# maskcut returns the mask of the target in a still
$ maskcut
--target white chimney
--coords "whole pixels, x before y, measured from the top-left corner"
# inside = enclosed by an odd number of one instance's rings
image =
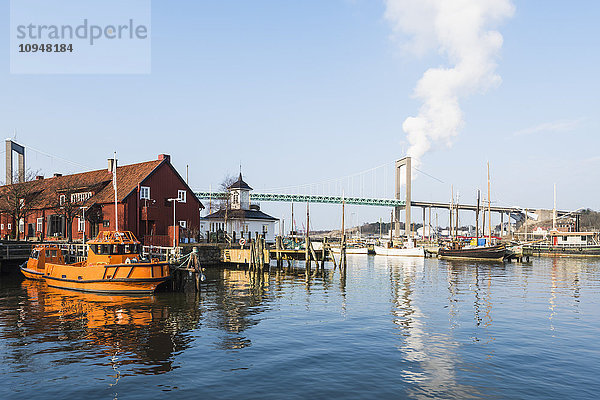
[[[108,172],[113,173],[113,168],[116,168],[117,160],[113,159],[114,158],[109,158],[108,161]]]

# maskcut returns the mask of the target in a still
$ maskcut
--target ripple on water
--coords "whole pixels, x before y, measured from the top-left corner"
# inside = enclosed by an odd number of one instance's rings
[[[161,293],[147,297],[102,296],[65,292],[10,276],[0,281],[0,369],[5,382],[0,389],[0,398],[108,398],[147,399],[167,395],[177,398],[310,398],[595,398],[600,388],[600,342],[596,339],[600,326],[600,260],[534,258],[530,264],[499,264],[377,257],[349,257],[346,277],[328,268],[324,274],[307,278],[300,262],[292,269],[254,274],[242,270],[210,271],[200,294]]]

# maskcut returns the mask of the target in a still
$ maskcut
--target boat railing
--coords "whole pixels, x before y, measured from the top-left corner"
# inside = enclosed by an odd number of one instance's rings
[[[142,256],[150,258],[156,258],[162,261],[166,261],[172,259],[177,259],[181,257],[182,251],[182,247],[175,247],[155,246],[149,245],[151,246],[142,246]]]
[[[88,244],[78,243],[57,243],[58,247],[63,251],[63,255],[65,258],[67,263],[78,262],[83,261],[87,258],[88,248]]]

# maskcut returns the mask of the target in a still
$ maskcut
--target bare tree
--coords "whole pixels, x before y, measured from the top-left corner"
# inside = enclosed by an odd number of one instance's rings
[[[230,199],[229,192],[229,187],[238,180],[233,176],[227,173],[223,179],[219,186],[219,193],[223,194],[223,197],[219,199],[219,203],[218,204],[219,210],[226,210],[231,209]]]
[[[91,195],[92,192],[82,191],[82,188],[70,187],[65,187],[57,191],[56,196],[52,202],[52,207],[55,209],[57,214],[63,216],[65,221],[66,234],[69,241],[72,241],[72,225],[75,218],[82,215],[82,209]],[[90,195],[86,195],[86,193],[90,193]]]
[[[30,214],[33,213],[40,203],[40,195],[41,191],[33,181],[38,172],[27,171],[25,175],[25,182],[6,185],[0,189],[0,213],[3,213],[11,217],[13,221],[13,229],[12,234],[13,238],[20,239],[20,220],[25,221]],[[18,173],[15,173],[14,182],[18,182],[19,178]]]

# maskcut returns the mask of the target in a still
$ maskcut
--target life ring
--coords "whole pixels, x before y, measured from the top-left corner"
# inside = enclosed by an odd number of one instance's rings
[[[244,238],[240,238],[239,240],[239,244],[242,245],[242,246],[246,244],[246,240]]]
[[[130,264],[131,263],[131,259],[129,258],[128,257],[125,261],[125,264]]]

